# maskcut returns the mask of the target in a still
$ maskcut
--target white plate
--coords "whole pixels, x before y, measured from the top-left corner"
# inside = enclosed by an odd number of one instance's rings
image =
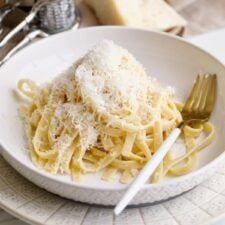
[[[124,192],[125,185],[122,185],[116,181],[112,182],[105,182],[100,180],[100,174],[85,176],[81,183],[73,183],[68,176],[53,176],[37,169],[31,162],[25,149],[26,144],[23,133],[23,126],[18,114],[18,103],[14,93],[17,81],[21,78],[27,77],[41,83],[50,80],[55,76],[66,68],[75,60],[85,53],[88,49],[98,42],[103,39],[111,39],[123,46],[136,56],[139,61],[146,67],[148,73],[154,76],[164,85],[174,86],[181,95],[188,94],[197,73],[202,72],[216,73],[218,76],[218,96],[216,106],[212,117],[212,121],[216,127],[217,135],[216,141],[209,147],[199,154],[200,163],[197,170],[185,176],[164,181],[158,184],[146,184],[135,198],[131,204],[147,203],[162,200],[177,195],[194,187],[213,174],[218,167],[222,159],[225,157],[223,153],[225,145],[224,134],[224,124],[223,120],[225,112],[224,107],[225,107],[224,98],[219,91],[225,89],[225,69],[223,65],[210,55],[202,50],[178,38],[172,37],[168,35],[142,30],[128,28],[112,27],[94,27],[60,34],[34,44],[20,52],[1,68],[0,73],[0,88],[1,92],[0,99],[1,106],[0,111],[0,137],[1,143],[4,148],[2,153],[8,162],[23,175],[36,184],[52,192],[67,198],[85,202],[108,205],[112,205],[116,204]]]
[[[0,166],[1,170],[0,177],[0,207],[19,219],[23,220],[30,224],[37,225],[123,225],[127,224],[136,225],[216,225],[213,221],[218,220],[214,217],[221,216],[225,211],[225,167],[220,169],[212,178],[201,184],[196,188],[185,194],[172,200],[157,205],[126,209],[120,216],[114,217],[112,208],[100,207],[96,207],[91,205],[83,204],[65,199],[52,194],[40,188],[26,180],[6,163],[0,155]],[[23,225],[18,220],[13,225]],[[0,223],[4,218],[0,211]]]

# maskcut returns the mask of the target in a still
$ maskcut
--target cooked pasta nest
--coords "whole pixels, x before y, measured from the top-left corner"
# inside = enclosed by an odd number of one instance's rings
[[[129,183],[138,172],[151,158],[172,130],[182,122],[182,104],[178,103],[171,88],[163,88],[153,79],[147,76],[142,66],[129,52],[109,41],[104,41],[80,59],[66,71],[50,83],[40,86],[28,79],[22,79],[18,81],[18,89],[25,97],[20,105],[20,114],[25,122],[25,129],[28,142],[29,151],[32,161],[39,167],[53,174],[70,174],[73,180],[80,180],[85,173],[95,173],[103,170],[102,179],[108,181],[113,178],[116,173],[120,175],[120,183]],[[172,148],[150,178],[148,182],[158,182],[165,176],[179,176],[190,172],[195,168],[198,160],[197,153],[211,143],[215,135],[214,126],[208,122],[203,124],[193,124],[185,126],[179,141],[185,146],[185,151],[176,158]]]

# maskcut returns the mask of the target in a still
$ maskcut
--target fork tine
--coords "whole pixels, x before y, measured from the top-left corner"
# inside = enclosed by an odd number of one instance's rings
[[[213,80],[213,76],[209,74],[207,74],[205,85],[203,88],[202,93],[201,100],[200,98],[199,106],[197,110],[197,113],[202,113],[200,114],[204,113],[208,98],[209,98],[211,91],[211,87]]]
[[[209,117],[213,109],[215,101],[216,94],[217,82],[217,77],[214,73],[214,75],[212,75],[212,80],[210,88],[210,92],[206,100],[206,103],[204,111],[205,112],[208,114]]]
[[[189,97],[185,104],[185,105],[181,113],[185,122],[190,121],[188,122],[195,120],[204,121],[208,120],[210,116],[213,109],[216,95],[217,82],[217,78],[215,74],[213,75],[208,74],[204,75],[198,75],[193,88]]]
[[[201,81],[198,89],[195,93],[193,103],[191,108],[192,112],[197,113],[199,111],[199,107],[201,102],[201,99],[204,98],[206,85],[207,85],[207,75],[200,75]]]
[[[189,111],[190,111],[194,98],[195,93],[198,89],[200,81],[200,75],[198,75],[194,83],[194,85],[190,94],[186,102],[182,111],[186,112]]]

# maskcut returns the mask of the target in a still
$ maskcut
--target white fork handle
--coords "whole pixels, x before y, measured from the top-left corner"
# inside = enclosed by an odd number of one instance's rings
[[[146,182],[169,151],[172,146],[175,142],[179,135],[180,135],[181,131],[179,128],[175,128],[171,133],[153,156],[140,172],[128,188],[128,189],[120,201],[116,206],[114,210],[114,215],[119,215],[129,203],[141,188]]]

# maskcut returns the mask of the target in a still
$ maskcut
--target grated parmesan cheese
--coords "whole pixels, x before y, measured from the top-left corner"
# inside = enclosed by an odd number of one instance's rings
[[[172,94],[171,88],[167,89],[163,89],[155,80],[147,76],[143,66],[125,49],[116,45],[111,41],[105,40],[96,46],[70,68],[56,79],[53,83],[53,89],[57,94],[61,96],[61,104],[57,105],[54,116],[61,121],[68,121],[68,117],[71,124],[64,124],[65,127],[71,126],[79,132],[81,149],[87,149],[96,144],[98,137],[100,134],[96,126],[96,115],[105,118],[106,125],[116,127],[116,121],[121,120],[125,123],[129,123],[137,126],[148,123],[152,119],[152,115],[157,109],[154,104],[158,98]]]
[[[148,80],[142,65],[126,50],[116,45],[110,41],[103,41],[86,55],[81,62],[81,63],[77,68],[75,72],[75,76],[79,84],[82,96],[87,102],[99,112],[105,112],[112,113],[117,111],[123,107],[128,107],[131,111],[137,109],[139,100],[145,96],[146,97]]]

